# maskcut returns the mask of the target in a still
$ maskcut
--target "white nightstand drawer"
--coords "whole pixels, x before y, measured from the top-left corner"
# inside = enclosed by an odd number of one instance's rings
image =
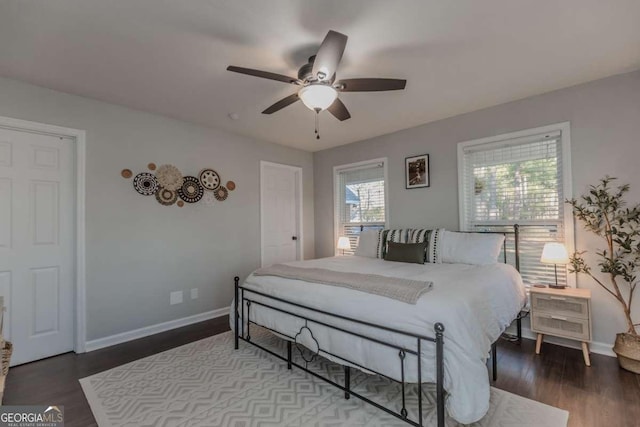
[[[541,311],[550,312],[555,315],[572,317],[584,319],[589,319],[589,305],[587,299],[568,296],[552,295],[536,293],[532,293],[532,306],[534,310],[539,312]]]
[[[546,334],[573,339],[586,342],[591,340],[590,331],[589,319],[584,319],[540,312],[534,312],[532,316],[532,330],[537,333]]]

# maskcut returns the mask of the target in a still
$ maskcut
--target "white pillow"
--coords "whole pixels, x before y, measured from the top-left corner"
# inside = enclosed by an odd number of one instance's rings
[[[381,230],[375,230],[369,229],[361,232],[358,241],[358,246],[355,251],[355,255],[374,258],[378,257],[378,245],[379,243]]]
[[[443,263],[456,263],[480,265],[494,264],[498,262],[498,257],[502,249],[505,236],[501,234],[481,233],[464,233],[448,231],[445,230],[441,238],[441,257]]]

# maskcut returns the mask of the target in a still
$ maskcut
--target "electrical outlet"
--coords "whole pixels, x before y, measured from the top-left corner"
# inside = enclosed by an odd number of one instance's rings
[[[190,295],[192,300],[194,299],[198,299],[199,295],[198,294],[198,288],[192,288],[190,291]]]
[[[178,304],[183,302],[183,292],[181,291],[175,291],[170,293],[170,305]]]

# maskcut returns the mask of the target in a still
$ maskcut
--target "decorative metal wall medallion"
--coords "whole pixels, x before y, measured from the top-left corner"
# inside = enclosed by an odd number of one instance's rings
[[[186,176],[182,185],[178,190],[178,194],[181,199],[188,203],[195,203],[202,199],[204,193],[204,189],[200,183],[198,179],[192,176]]]
[[[228,196],[228,192],[226,188],[223,186],[219,186],[214,192],[215,197],[217,201],[222,201],[226,200]]]
[[[132,171],[129,169],[123,169],[121,172],[121,176],[126,179],[128,179],[132,177]]]
[[[172,205],[178,200],[178,195],[176,191],[173,191],[160,187],[156,193],[156,198],[159,203],[163,205],[168,206]]]
[[[231,191],[235,190],[236,186],[235,182],[233,181],[228,181],[226,184],[227,189],[230,191]]]
[[[147,196],[154,195],[158,188],[158,182],[155,176],[151,173],[143,172],[135,176],[133,182],[134,189],[140,194]]]
[[[217,172],[211,169],[203,169],[199,174],[199,179],[202,186],[207,190],[214,190],[220,186],[220,178]]]
[[[156,170],[156,164],[154,163],[149,163],[147,167],[148,167],[149,170],[154,171]]]

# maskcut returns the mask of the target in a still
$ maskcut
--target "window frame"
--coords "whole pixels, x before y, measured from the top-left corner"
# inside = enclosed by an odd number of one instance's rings
[[[383,163],[384,185],[384,202],[385,220],[384,229],[388,228],[389,222],[389,191],[388,168],[388,157],[383,157],[351,163],[333,166],[333,188],[334,234],[333,244],[334,250],[334,255],[340,255],[341,251],[337,249],[337,242],[340,235],[340,202],[338,198],[340,194],[338,172],[361,169]]]
[[[498,135],[461,142],[457,144],[458,191],[459,230],[467,231],[468,226],[465,214],[465,203],[468,198],[464,181],[465,161],[464,150],[472,146],[483,146],[487,149],[496,148],[507,145],[518,145],[518,140],[526,139],[544,133],[561,132],[562,166],[562,175],[563,197],[570,200],[573,196],[571,157],[571,146],[570,121],[550,125],[522,130]],[[563,209],[564,243],[570,255],[575,251],[575,230],[573,213],[571,208],[567,206]],[[567,287],[576,288],[576,274],[570,274],[567,269]]]

